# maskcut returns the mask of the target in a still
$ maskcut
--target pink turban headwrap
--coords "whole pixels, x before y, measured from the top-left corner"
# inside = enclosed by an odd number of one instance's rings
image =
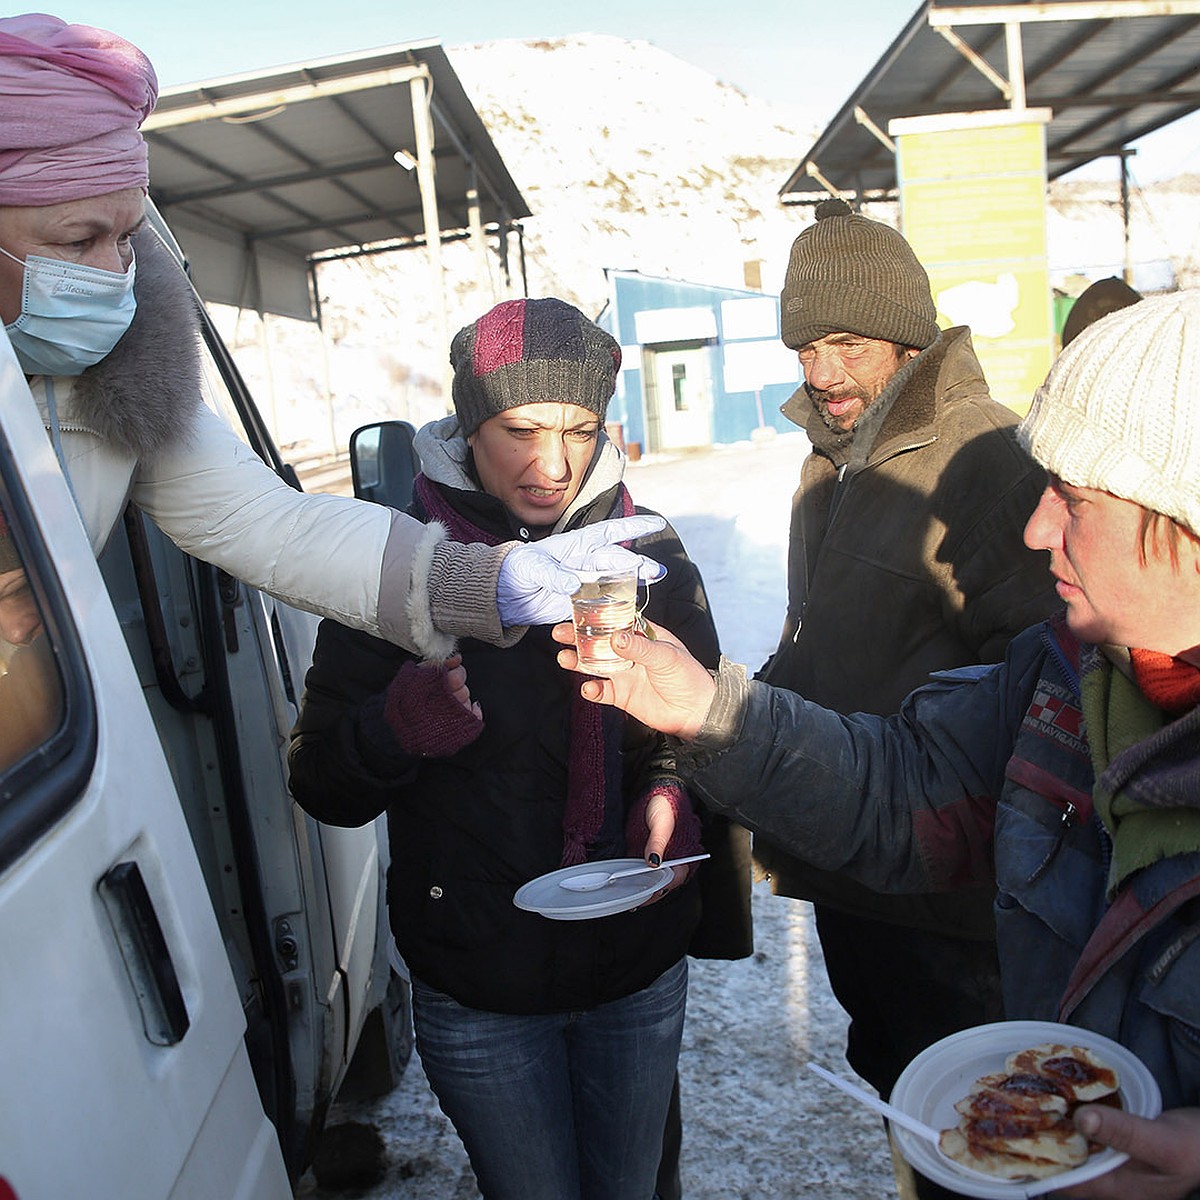
[[[156,103],[158,86],[153,66],[141,51],[117,35],[88,26],[67,24],[55,17],[38,13],[0,19],[0,205],[43,206],[148,185],[147,149],[138,128]]]

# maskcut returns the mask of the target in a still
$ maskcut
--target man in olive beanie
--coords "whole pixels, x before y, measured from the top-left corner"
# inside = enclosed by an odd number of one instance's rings
[[[781,339],[797,353],[806,380],[782,410],[807,433],[812,445],[794,497],[789,552],[789,606],[778,648],[758,677],[840,712],[890,713],[934,672],[1000,659],[1011,636],[1046,615],[1056,603],[1043,556],[1022,545],[1022,528],[1043,487],[1044,474],[1015,442],[1016,415],[991,399],[967,328],[940,329],[927,275],[901,233],[829,199],[793,243],[781,298]],[[755,836],[755,858],[777,894],[811,900],[834,993],[851,1018],[846,1057],[886,1098],[907,1061],[929,1044],[957,1030],[1002,1018],[990,888],[937,896],[881,895],[833,871],[818,870],[761,836]],[[902,1196],[954,1196],[896,1161]]]
[[[816,222],[800,233],[793,244],[782,294],[782,341],[793,350],[833,333],[846,331],[923,350],[935,341],[939,332],[928,276],[905,239],[893,228],[853,213],[842,200],[828,200],[816,206]]]

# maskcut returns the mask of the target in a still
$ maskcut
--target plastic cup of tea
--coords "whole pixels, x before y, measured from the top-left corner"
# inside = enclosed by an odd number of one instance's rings
[[[632,667],[631,662],[618,656],[612,648],[611,639],[613,634],[622,630],[633,630],[636,624],[638,576],[636,568],[627,571],[590,574],[580,572],[581,586],[571,597],[579,671],[596,675],[609,675]]]

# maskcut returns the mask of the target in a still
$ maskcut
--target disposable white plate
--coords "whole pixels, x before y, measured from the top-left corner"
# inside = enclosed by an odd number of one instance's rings
[[[981,1075],[1003,1071],[1007,1055],[1047,1042],[1089,1048],[1117,1073],[1122,1107],[1133,1114],[1150,1118],[1161,1113],[1161,1096],[1156,1082],[1140,1059],[1118,1043],[1083,1028],[1049,1022],[1011,1021],[975,1027],[944,1038],[915,1057],[900,1076],[890,1098],[893,1105],[916,1119],[941,1131],[958,1123],[954,1105]],[[1031,1181],[992,1180],[959,1167],[929,1143],[897,1125],[892,1132],[901,1151],[913,1168],[932,1180],[959,1193],[988,1200],[1015,1200],[1020,1197],[1031,1197],[1091,1179],[1117,1167],[1129,1156],[1110,1149],[1098,1150],[1081,1166],[1046,1179]]]
[[[576,875],[598,871],[616,871],[645,865],[643,859],[633,858],[616,859],[583,863],[560,869],[538,877],[519,888],[514,897],[515,906],[558,920],[578,920],[602,917],[636,908],[673,880],[675,869],[668,867],[616,880],[597,890],[584,892],[569,891],[559,885],[561,880]]]

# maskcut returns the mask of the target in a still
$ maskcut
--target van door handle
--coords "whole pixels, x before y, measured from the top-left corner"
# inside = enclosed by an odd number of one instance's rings
[[[142,1017],[146,1037],[154,1044],[168,1046],[180,1042],[191,1025],[175,969],[156,913],[138,864],[132,860],[115,864],[99,881],[98,890],[105,905]]]

